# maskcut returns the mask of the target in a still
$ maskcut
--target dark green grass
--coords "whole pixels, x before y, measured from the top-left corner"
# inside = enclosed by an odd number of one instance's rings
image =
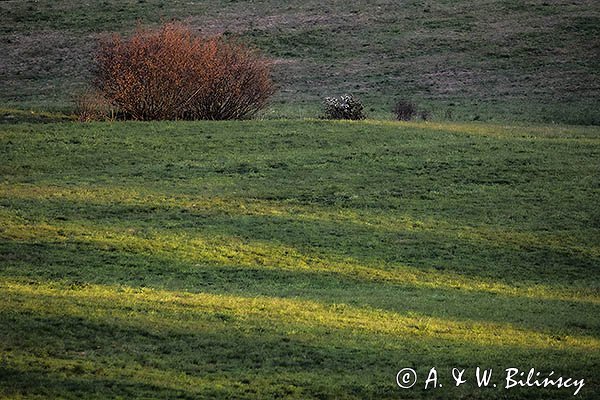
[[[372,2],[306,1],[292,3],[283,1],[165,1],[161,0],[76,2],[71,0],[0,1],[0,50],[4,55],[0,69],[0,103],[9,108],[29,108],[67,112],[73,109],[70,98],[88,82],[93,42],[104,32],[131,32],[137,20],[150,26],[173,18],[184,20],[203,33],[233,35],[261,48],[269,56],[277,60],[274,76],[280,89],[265,117],[317,117],[323,97],[352,92],[362,99],[371,118],[391,118],[390,110],[396,99],[412,99],[439,120],[508,120],[598,124],[600,70],[597,61],[600,54],[600,8],[595,0],[574,2],[535,0],[524,2],[497,0],[479,2],[475,7],[472,1],[398,1],[384,0]]]
[[[0,396],[19,398],[507,398],[570,398],[573,389],[502,389],[504,368],[535,369],[586,380],[578,398],[594,398],[599,389],[600,309],[600,216],[597,205],[600,195],[600,133],[593,127],[399,123],[368,121],[356,123],[307,120],[199,123],[0,124],[0,376]],[[404,392],[395,385],[395,373],[405,366],[418,370],[420,379],[416,388]],[[476,367],[493,368],[497,388],[478,389],[472,376]],[[445,388],[423,391],[425,373],[435,365]],[[469,383],[454,389],[449,371],[454,367],[468,368]]]

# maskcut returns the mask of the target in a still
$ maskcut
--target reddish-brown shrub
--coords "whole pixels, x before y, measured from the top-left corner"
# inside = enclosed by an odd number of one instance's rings
[[[169,23],[158,29],[138,29],[130,39],[124,39],[117,34],[101,42],[96,55],[95,86],[119,111],[120,115],[126,118],[141,120],[209,119],[214,120],[248,118],[264,107],[268,99],[275,92],[270,77],[270,62],[246,46],[217,37],[206,38],[197,36],[186,26],[176,23]]]

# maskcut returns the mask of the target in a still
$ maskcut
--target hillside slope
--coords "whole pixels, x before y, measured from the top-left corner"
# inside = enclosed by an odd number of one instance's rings
[[[90,48],[99,34],[113,31],[128,32],[140,21],[149,25],[173,18],[186,20],[205,34],[221,33],[239,36],[259,47],[276,60],[275,76],[280,89],[267,116],[316,116],[323,96],[352,92],[363,98],[372,117],[387,117],[395,98],[413,99],[439,119],[507,119],[595,124],[600,123],[600,62],[600,3],[592,0],[572,1],[555,0],[419,1],[380,0],[376,1],[234,1],[144,0],[85,2],[71,0],[1,1],[0,4],[0,97],[0,103],[7,107],[59,110],[69,109],[70,95],[86,82]]]

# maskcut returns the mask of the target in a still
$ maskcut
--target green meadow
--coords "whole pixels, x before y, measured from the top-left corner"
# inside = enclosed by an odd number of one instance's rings
[[[600,399],[600,6],[595,0],[405,0],[342,1],[220,0],[7,0],[0,2],[0,399],[301,399]],[[203,36],[220,35],[250,45],[272,60],[276,94],[255,120],[226,122],[77,122],[75,98],[90,86],[97,40],[113,33],[131,34],[138,25],[153,27],[172,20],[181,21]],[[363,102],[368,119],[360,122],[320,120],[323,98],[351,93]],[[517,368],[523,381],[533,367],[533,379],[571,379],[571,387],[506,387],[506,369]],[[410,122],[395,122],[390,110],[397,100],[414,101],[421,116]],[[416,370],[417,383],[409,389],[400,388],[397,375],[404,367]],[[489,384],[479,388],[475,368],[493,372]],[[464,370],[464,383],[457,387],[452,371]],[[432,367],[438,379],[425,386]]]
[[[576,398],[597,398],[600,387],[600,130],[590,127],[440,122],[436,123],[368,121],[272,120],[268,121],[214,122],[2,124],[0,135],[0,397],[19,399],[65,398],[268,399],[573,398],[574,388],[504,388],[504,370],[511,367],[586,380]],[[405,367],[415,368],[419,382],[405,391],[396,384],[396,372]],[[493,370],[493,387],[477,388],[474,372],[476,367]],[[425,379],[431,367],[437,368],[442,388],[424,390]],[[456,388],[450,370],[464,367],[467,382]]]

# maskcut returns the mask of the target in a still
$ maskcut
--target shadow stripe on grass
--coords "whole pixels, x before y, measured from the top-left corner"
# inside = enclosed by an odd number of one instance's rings
[[[496,227],[480,226],[462,226],[457,223],[436,218],[417,219],[409,215],[393,215],[388,212],[384,214],[348,209],[341,209],[333,211],[321,207],[254,199],[249,200],[236,198],[232,199],[195,197],[182,195],[175,197],[159,192],[152,192],[145,188],[136,189],[111,186],[103,187],[77,187],[66,188],[54,186],[10,185],[0,185],[0,198],[28,200],[54,200],[80,202],[92,205],[107,205],[148,206],[165,210],[176,208],[192,211],[207,211],[229,215],[285,217],[300,221],[320,221],[342,223],[387,232],[396,232],[410,231],[425,232],[448,238],[466,240],[476,243],[484,243],[495,247],[508,246],[515,249],[522,249],[523,247],[546,248],[587,257],[600,257],[600,247],[589,243],[584,244],[573,238],[571,233],[539,235],[533,232],[523,232]]]

